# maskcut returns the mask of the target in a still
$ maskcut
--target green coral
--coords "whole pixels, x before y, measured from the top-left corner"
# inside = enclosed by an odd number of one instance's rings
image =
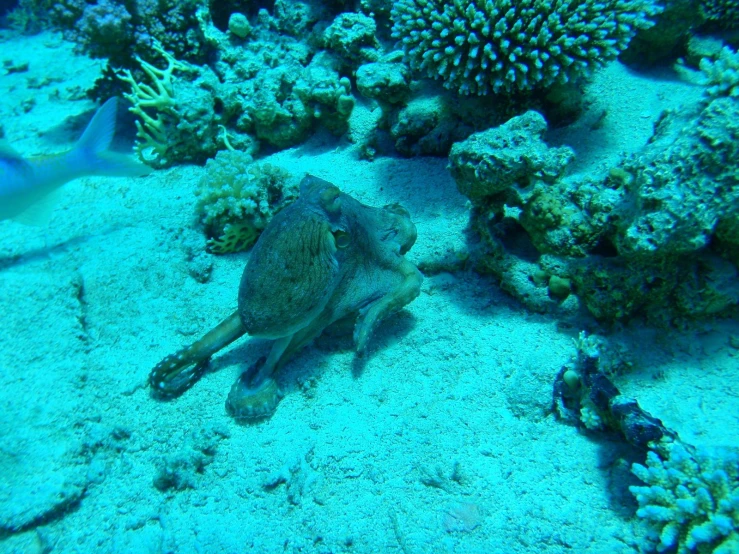
[[[196,192],[199,198],[196,207],[198,218],[209,238],[209,248],[212,252],[221,254],[250,248],[275,214],[298,197],[298,188],[285,170],[269,164],[253,164],[251,156],[242,152],[225,150],[220,152],[215,158],[207,162],[204,175]]]
[[[545,0],[452,0],[398,0],[392,11],[392,37],[401,41],[406,58],[413,68],[424,72],[430,77],[444,79],[446,87],[467,94],[485,95],[489,93],[523,91],[567,83],[587,75],[622,52],[638,30],[647,29],[653,24],[650,18],[662,10],[649,0],[575,0],[552,2]]]
[[[698,553],[733,554],[739,551],[739,457],[735,451],[712,453],[704,451],[690,452],[679,443],[675,443],[664,460],[654,451],[648,451],[646,465],[634,464],[631,471],[648,486],[630,486],[639,504],[637,515],[651,523],[653,534],[647,548],[661,552],[674,548],[678,554]]]

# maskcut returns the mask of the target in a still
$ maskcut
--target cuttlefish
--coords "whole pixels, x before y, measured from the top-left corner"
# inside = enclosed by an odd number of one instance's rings
[[[416,240],[417,232],[407,210],[397,203],[380,208],[364,205],[326,181],[309,175],[302,180],[299,199],[275,215],[256,242],[242,276],[238,294],[238,309],[198,341],[161,361],[150,373],[149,382],[155,394],[163,398],[174,397],[189,389],[205,372],[209,359],[217,352],[245,334],[274,341],[268,354],[242,373],[230,390],[226,404],[227,410],[237,419],[255,419],[271,416],[281,397],[274,375],[292,355],[315,339],[329,326],[353,323],[353,337],[357,354],[362,355],[373,332],[381,321],[419,296],[423,277],[416,266],[404,257]]]

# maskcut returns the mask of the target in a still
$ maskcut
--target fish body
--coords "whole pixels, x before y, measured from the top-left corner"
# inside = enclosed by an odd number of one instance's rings
[[[111,98],[96,112],[80,139],[70,151],[56,155],[25,159],[8,146],[0,144],[0,220],[12,219],[31,224],[42,224],[48,221],[54,202],[54,193],[67,183],[77,178],[87,176],[142,176],[151,172],[150,168],[126,155],[112,152],[108,150],[115,131],[115,120],[117,108],[117,98]]]

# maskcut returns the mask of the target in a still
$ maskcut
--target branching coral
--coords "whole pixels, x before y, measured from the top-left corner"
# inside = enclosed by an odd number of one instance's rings
[[[432,0],[399,0],[392,9],[393,37],[401,41],[406,57],[413,68],[424,72],[431,77],[444,79],[446,87],[464,94],[483,94],[546,88],[578,79],[617,56],[628,44],[638,30],[649,28],[652,24],[651,18],[662,10],[650,0],[520,0],[454,1]]]
[[[173,74],[175,70],[192,71],[191,66],[178,61],[155,42],[153,49],[163,56],[167,64],[166,69],[160,69],[137,57],[142,69],[151,80],[152,85],[140,83],[135,80],[130,70],[124,70],[119,73],[119,78],[131,86],[131,92],[124,95],[132,104],[130,111],[141,119],[136,121],[138,142],[136,148],[137,154],[147,164],[160,167],[168,164],[167,153],[168,149],[167,128],[168,121],[177,115],[175,109],[175,93],[173,83]],[[153,116],[147,110],[154,111]]]
[[[739,457],[735,451],[718,454],[703,452],[692,453],[679,443],[674,443],[665,461],[654,450],[648,453],[646,465],[634,464],[632,468],[633,473],[648,486],[635,486],[629,487],[639,503],[638,516],[652,523],[655,545],[649,545],[659,552],[675,548],[678,554],[698,553],[733,554],[739,551]]]

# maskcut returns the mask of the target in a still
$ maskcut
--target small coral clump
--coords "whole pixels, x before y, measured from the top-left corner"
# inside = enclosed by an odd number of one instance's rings
[[[629,487],[640,505],[636,515],[649,521],[653,528],[652,542],[647,545],[649,549],[663,552],[669,549],[680,554],[694,553],[733,554],[739,551],[739,455],[733,450],[719,455],[701,451],[694,454],[678,443],[674,443],[666,461],[653,451],[648,452],[646,466],[638,464],[632,465],[632,473],[649,486],[635,486]]]
[[[714,61],[707,58],[703,58],[700,63],[700,68],[704,76],[704,84],[707,85],[706,94],[708,98],[728,97],[739,98],[739,53],[728,47],[724,47],[721,51],[718,58]]]
[[[444,79],[446,87],[466,95],[546,89],[556,84],[564,84],[585,76],[608,61],[615,59],[639,30],[647,29],[653,25],[650,18],[660,13],[661,7],[649,0],[584,0],[551,2],[547,0],[489,0],[485,1],[399,0],[392,9],[392,37],[401,41],[405,55],[413,68],[424,72],[430,77]]]
[[[236,151],[221,151],[215,158],[207,162],[205,174],[196,193],[199,198],[196,207],[199,221],[204,227],[209,240],[209,250],[220,254],[249,249],[275,214],[298,197],[299,190],[286,171],[273,165],[253,163],[250,155]]]

